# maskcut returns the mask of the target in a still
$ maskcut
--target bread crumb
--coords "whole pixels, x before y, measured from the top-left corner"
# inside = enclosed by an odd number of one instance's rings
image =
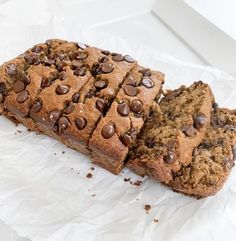
[[[146,214],[147,212],[148,214],[151,209],[151,205],[147,204],[144,206],[144,209],[146,210]]]
[[[156,224],[159,220],[154,218],[153,220]]]
[[[132,185],[139,186],[143,183],[142,182],[141,180],[138,180],[134,182],[130,181],[131,186]]]
[[[89,173],[85,176],[88,178],[92,178],[93,174],[91,173]]]

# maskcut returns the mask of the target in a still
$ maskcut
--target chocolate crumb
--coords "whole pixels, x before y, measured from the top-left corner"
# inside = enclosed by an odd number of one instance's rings
[[[92,194],[91,197],[95,197],[96,195],[97,194]]]
[[[18,133],[22,133],[22,131],[21,130],[17,130]]]
[[[136,186],[140,186],[142,183],[142,181],[138,180],[134,182],[130,181],[130,184]]]
[[[31,133],[33,131],[31,129],[27,129],[27,131]]]
[[[89,168],[93,171],[96,169],[93,167]]]
[[[92,178],[93,174],[91,173],[89,173],[85,176],[88,178]]]
[[[127,182],[131,180],[131,178],[124,178],[124,181]]]
[[[151,209],[151,205],[147,204],[144,206],[144,208],[146,211],[147,214]]]
[[[65,154],[65,151],[62,151],[62,154]]]
[[[154,218],[153,220],[156,224],[159,220]]]
[[[74,170],[72,167],[71,170]]]

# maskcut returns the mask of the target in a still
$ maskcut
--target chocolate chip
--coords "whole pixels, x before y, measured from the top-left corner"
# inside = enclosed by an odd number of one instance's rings
[[[137,94],[137,88],[133,86],[129,85],[125,85],[123,88],[124,92],[129,96],[136,96]]]
[[[177,157],[176,153],[172,151],[168,151],[166,156],[164,157],[164,161],[168,164],[172,164],[174,162],[176,162],[174,161],[178,158]]]
[[[154,82],[149,78],[146,77],[142,79],[142,84],[147,88],[152,88],[154,86]]]
[[[60,80],[64,80],[66,77],[66,72],[65,71],[61,71],[60,73],[59,71],[58,77]]]
[[[132,141],[132,139],[130,135],[126,133],[124,134],[120,137],[120,141],[127,147],[130,146],[130,145]]]
[[[94,87],[93,87],[87,92],[89,93],[86,93],[85,97],[86,99],[89,98],[93,98],[91,97],[95,96],[96,92],[96,88]]]
[[[218,108],[218,103],[214,102],[216,103],[213,103],[212,107],[215,112]]]
[[[96,105],[97,109],[103,114],[104,114],[108,106],[108,100],[100,98],[98,100],[97,98]]]
[[[79,117],[75,119],[75,123],[76,127],[80,130],[84,129],[87,123],[87,120],[83,117]]]
[[[194,125],[185,125],[182,129],[182,130],[187,136],[192,137],[196,134],[196,129],[192,126]]]
[[[81,43],[77,43],[78,47],[83,50],[84,48],[85,50],[87,46],[85,44]]]
[[[108,124],[104,125],[101,131],[102,135],[105,139],[111,138],[114,134],[115,132],[115,127],[114,123],[110,122],[111,123],[106,123]]]
[[[86,68],[84,67],[80,67],[82,68],[76,68],[73,72],[75,75],[80,76],[84,76],[86,73]]]
[[[134,86],[134,88],[137,84],[136,80],[131,76],[129,76],[125,82],[125,84]]]
[[[20,92],[17,96],[16,98],[17,102],[22,103],[23,103],[27,100],[29,96],[28,95],[28,91],[24,90],[25,91]]]
[[[79,52],[77,56],[78,61],[79,60],[83,60],[87,58],[88,56],[88,54],[84,52]]]
[[[123,56],[121,54],[117,54],[113,56],[112,59],[114,61],[119,62],[123,61]]]
[[[109,62],[105,63],[102,63],[101,65],[101,69],[103,73],[111,73],[113,71],[114,67],[115,66],[111,63],[107,63]]]
[[[65,85],[58,85],[56,88],[56,92],[58,95],[62,95],[68,93],[69,91],[69,87]]]
[[[23,81],[19,81],[19,80],[15,82],[13,86],[13,89],[15,93],[18,93],[24,90],[25,89],[25,85]]]
[[[132,101],[131,104],[131,110],[135,113],[140,113],[142,111],[143,105],[141,101],[137,99],[136,99]]]
[[[91,68],[91,74],[94,76],[102,73],[102,72],[101,68],[100,63],[96,62],[94,63],[93,64]]]
[[[59,118],[60,118],[61,114],[62,113],[58,110],[52,110],[49,114],[49,118],[50,122],[55,123],[56,123]]]
[[[36,113],[40,111],[42,107],[42,101],[40,100],[36,100],[34,104],[33,104],[31,108],[31,112]]]
[[[80,94],[81,93],[76,92],[78,93],[74,93],[72,97],[72,102],[74,103],[78,103],[79,102]]]
[[[127,116],[129,114],[130,110],[130,108],[128,104],[126,103],[120,103],[119,105],[118,103],[117,109],[118,113],[123,116]]]
[[[100,90],[101,89],[103,89],[107,87],[107,85],[106,81],[102,80],[97,80],[94,84],[95,87]]]
[[[50,58],[46,56],[44,58],[44,63],[49,66],[55,64],[56,60],[54,58]]]
[[[64,113],[67,114],[69,114],[73,112],[74,108],[74,105],[71,101],[71,104],[70,102],[64,110]]]
[[[211,143],[204,143],[206,142],[200,144],[200,146],[201,148],[205,149],[209,149],[213,147],[214,145]]]
[[[26,55],[25,54],[24,58],[28,64],[32,65],[32,64],[36,65],[40,63],[40,59],[38,54],[34,53],[30,53]]]
[[[150,69],[141,69],[143,70],[139,70],[139,71],[143,76],[144,77],[150,77],[151,76],[151,72]]]
[[[98,59],[99,64],[100,63],[104,63],[108,62],[108,58],[104,56],[100,56]]]
[[[197,115],[194,119],[194,127],[198,130],[199,130],[206,124],[207,120],[206,116],[204,114],[201,114]]]
[[[5,83],[1,82],[0,83],[0,94],[1,94],[5,95],[7,91],[7,89]]]
[[[39,45],[35,45],[31,50],[33,52],[39,53],[43,51],[43,47]]]
[[[61,53],[57,53],[57,56],[61,61],[65,59],[66,56],[65,55],[63,52],[59,52]]]
[[[109,55],[111,53],[109,51],[103,50],[100,52],[105,55]]]
[[[62,130],[66,129],[69,125],[70,123],[67,117],[60,117],[58,121],[58,125],[61,130]]]
[[[10,64],[6,66],[6,70],[9,75],[13,76],[17,74],[17,68],[15,64]]]
[[[26,86],[27,85],[30,84],[31,80],[30,81],[30,77],[25,74],[22,75],[22,80]]]
[[[132,56],[127,55],[125,55],[124,58],[125,61],[129,63],[132,63],[136,61],[131,57]]]
[[[153,148],[155,146],[156,142],[154,138],[150,138],[145,141],[145,145],[149,148]]]
[[[50,86],[50,83],[48,78],[44,76],[43,75],[41,82],[41,87],[44,88]]]

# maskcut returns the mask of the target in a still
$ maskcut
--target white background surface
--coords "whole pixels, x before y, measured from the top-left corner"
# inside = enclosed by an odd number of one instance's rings
[[[43,41],[60,33],[59,37],[63,37],[67,34],[57,31],[62,23],[68,30],[72,31],[72,40],[79,39],[81,26],[85,25],[91,29],[109,34],[115,37],[121,38],[127,43],[142,47],[144,45],[158,52],[170,54],[185,61],[204,65],[204,61],[197,56],[177,38],[155,17],[149,12],[154,1],[150,0],[140,1],[142,0],[123,0],[119,1],[109,0],[94,1],[90,0],[68,1],[47,1],[48,5],[45,4],[46,1],[32,1],[28,0],[14,1],[0,1],[0,53],[6,48],[12,50],[2,57],[0,54],[0,60],[3,61],[7,58],[11,58],[35,43]],[[0,241],[25,241],[25,239],[17,238],[16,234],[8,227],[4,224],[0,222]],[[202,12],[210,5],[201,5]],[[73,6],[77,2],[81,3],[81,9],[77,4],[75,9]],[[37,33],[41,36],[45,37],[42,39],[38,39]],[[56,29],[51,28],[52,21]],[[22,49],[17,48],[18,45],[22,46]],[[187,2],[195,2],[190,0]],[[211,2],[206,0],[203,2]]]

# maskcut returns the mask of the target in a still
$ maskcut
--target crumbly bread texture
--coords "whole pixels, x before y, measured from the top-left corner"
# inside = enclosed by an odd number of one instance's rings
[[[159,105],[155,104],[150,115],[138,137],[137,140],[132,147],[128,157],[127,166],[136,173],[142,176],[147,175],[151,176],[160,181],[168,184],[173,178],[173,173],[179,171],[182,166],[187,166],[192,160],[192,152],[194,148],[200,144],[210,123],[210,116],[214,99],[210,87],[199,80],[187,88],[183,86],[176,90],[172,91],[168,91],[160,101]]]
[[[135,123],[136,133],[140,130],[144,119],[148,113],[153,101],[160,93],[164,75],[139,66],[131,56],[118,54],[81,44],[55,39],[38,44],[13,60],[5,63],[0,67],[0,113],[17,123],[21,123],[31,130],[46,134],[83,153],[94,156],[93,151],[89,146],[89,141],[97,131],[100,121],[109,120],[116,124],[116,132],[120,135],[131,129],[131,121]],[[119,168],[113,167],[105,160],[102,162],[93,157],[94,161],[110,171],[118,173],[123,164],[119,163]],[[121,129],[117,123],[121,116],[126,116],[127,107],[130,111],[128,119],[128,124]],[[120,156],[116,141],[108,147],[114,155]],[[127,142],[129,138],[128,133],[123,140],[124,150],[122,161],[126,157],[128,146]],[[117,107],[118,102],[126,102],[128,106]],[[112,116],[108,114],[119,110],[120,114]],[[107,140],[111,141],[108,130],[105,134]],[[103,151],[105,157],[108,148]],[[151,95],[146,100],[146,94]],[[102,141],[101,136],[96,141]]]
[[[229,174],[234,164],[236,157],[236,110],[220,109],[216,109],[212,115],[211,125],[207,130],[205,137],[199,146],[194,149],[192,162],[188,165],[181,168],[178,172],[174,173],[173,180],[168,184],[175,190],[199,198],[213,195],[221,189]]]

